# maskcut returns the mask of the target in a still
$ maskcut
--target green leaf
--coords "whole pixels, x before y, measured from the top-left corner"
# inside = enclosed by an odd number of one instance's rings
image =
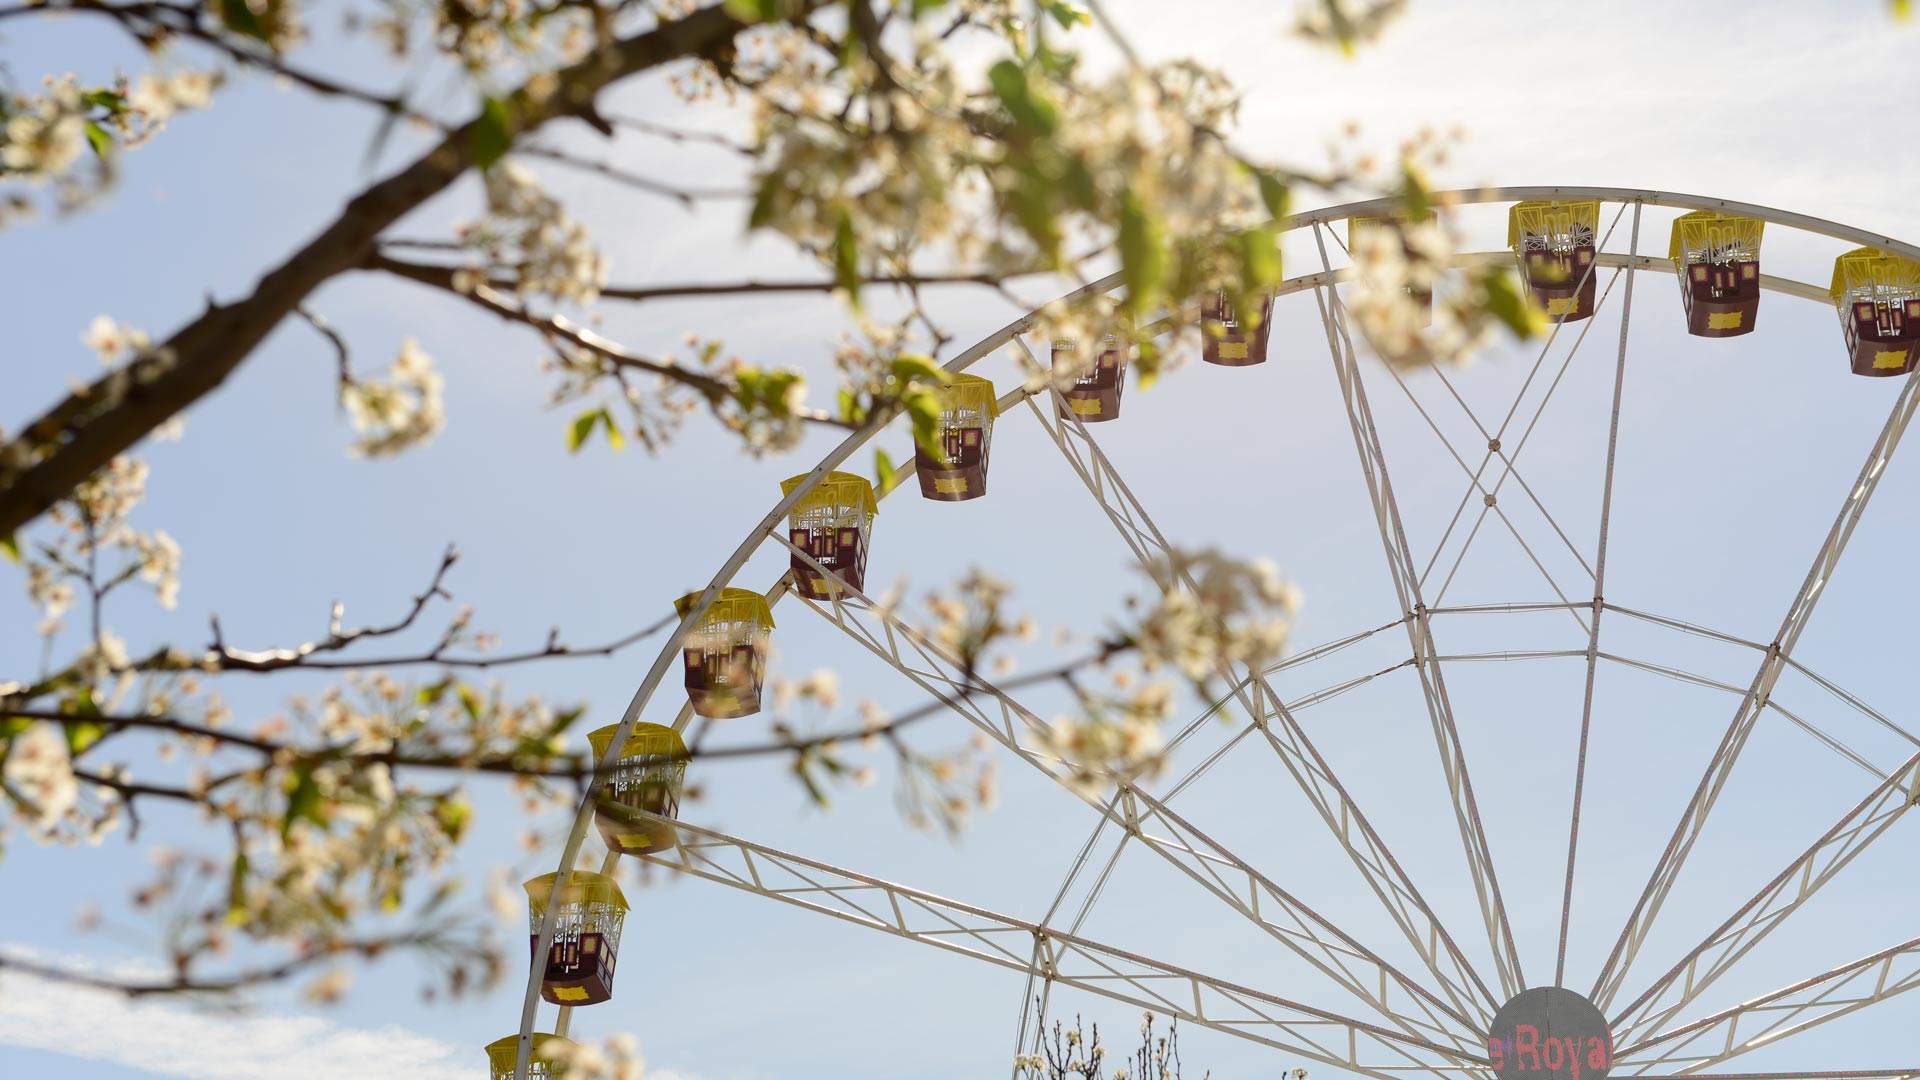
[[[995,93],[1016,123],[1029,134],[1043,137],[1052,135],[1058,126],[1058,111],[1049,99],[1029,81],[1026,71],[1017,62],[1003,59],[992,66],[989,72],[989,82]]]
[[[876,449],[875,457],[876,495],[883,496],[888,493],[898,484],[900,478],[891,457],[883,450]]]
[[[770,173],[760,178],[748,218],[748,230],[753,231],[766,227],[772,222],[777,199],[782,189],[781,177],[776,173]]]
[[[16,534],[9,534],[4,537],[0,537],[0,555],[4,555],[7,560],[17,565],[22,562],[22,557]]]
[[[1503,269],[1487,274],[1482,281],[1488,312],[1498,319],[1521,341],[1535,338],[1545,331],[1547,320],[1543,311],[1519,285],[1516,276]]]
[[[568,450],[576,454],[590,437],[595,427],[607,413],[604,408],[585,411],[575,418],[569,427],[567,439]]]
[[[82,99],[86,104],[117,114],[127,109],[127,102],[124,96],[117,92],[106,88],[96,88],[83,94]]]
[[[1284,219],[1290,212],[1290,191],[1287,185],[1277,174],[1270,170],[1256,170],[1255,174],[1260,196],[1269,215],[1276,220]]]
[[[606,438],[610,447],[616,451],[623,450],[626,444],[626,439],[619,426],[608,411],[604,408],[599,411],[600,418],[606,431]]]
[[[1889,0],[1893,16],[1896,20],[1905,20],[1911,18],[1913,11],[1913,5],[1911,0]]]
[[[470,685],[461,682],[457,687],[457,694],[459,702],[470,720],[479,721],[484,711],[484,705],[479,696]]]
[[[1160,222],[1130,189],[1122,198],[1119,238],[1123,282],[1127,290],[1127,307],[1136,317],[1144,315],[1160,297],[1166,273],[1166,245]]]
[[[98,122],[87,120],[84,126],[85,135],[90,146],[97,158],[104,160],[109,157],[115,148],[113,136]]]
[[[247,0],[219,0],[218,9],[221,20],[232,31],[264,42],[268,40],[268,30]]]
[[[913,389],[902,396],[902,403],[912,423],[916,444],[937,461],[944,463],[948,460],[939,435],[939,424],[942,410],[939,396],[927,389]]]
[[[911,9],[911,14],[916,19],[924,15],[938,10],[946,5],[949,0],[912,0]]]
[[[446,691],[452,684],[452,680],[443,678],[439,682],[423,687],[416,692],[416,702],[421,705],[432,705],[437,703],[444,695]]]
[[[1407,222],[1423,222],[1431,219],[1434,210],[1430,186],[1419,166],[1410,160],[1402,160],[1402,214]]]
[[[754,24],[772,21],[783,17],[787,11],[783,0],[726,0],[725,5],[728,14],[743,22]]]
[[[303,764],[295,767],[292,789],[289,794],[281,829],[282,840],[288,837],[295,822],[303,819],[323,828],[327,822],[321,810],[321,794],[310,765]]]
[[[802,752],[796,756],[793,766],[793,771],[804,787],[810,799],[817,807],[826,808],[829,802],[825,792],[813,774],[812,767],[814,756],[811,752]]]
[[[1243,279],[1243,287],[1257,292],[1278,283],[1282,278],[1282,263],[1278,232],[1271,226],[1256,226],[1242,232],[1240,236]]]
[[[1053,200],[1057,188],[1039,176],[1029,173],[1022,173],[1012,190],[1007,195],[1016,220],[1050,263],[1057,265],[1060,261],[1061,236],[1055,220]]]
[[[563,733],[582,717],[586,711],[585,706],[577,706],[571,709],[566,710],[556,715],[555,719],[548,732],[549,735],[557,735]]]
[[[500,160],[510,148],[513,135],[513,121],[507,101],[499,98],[488,97],[483,100],[481,112],[470,125],[468,132],[468,151],[475,167],[484,171]]]
[[[443,832],[452,842],[459,842],[472,818],[472,805],[462,796],[456,793],[441,798],[435,808],[435,819]]]
[[[96,743],[106,732],[105,726],[95,721],[64,721],[63,726],[70,754],[79,755]]]
[[[1042,7],[1062,28],[1070,30],[1081,24],[1090,25],[1092,20],[1089,11],[1065,0],[1042,0]]]
[[[244,852],[236,852],[230,871],[228,905],[226,920],[229,925],[238,925],[244,923],[248,917],[245,886],[250,867],[249,859]]]
[[[903,383],[922,382],[944,385],[952,383],[953,376],[930,357],[919,354],[903,354],[893,359],[892,368],[893,377]]]
[[[849,302],[857,311],[860,306],[860,290],[861,280],[857,239],[850,214],[843,208],[839,212],[835,230],[833,263],[836,286],[848,294]]]

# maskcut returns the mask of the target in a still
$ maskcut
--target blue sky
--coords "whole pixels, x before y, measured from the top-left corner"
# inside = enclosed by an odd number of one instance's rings
[[[451,587],[511,644],[536,644],[553,624],[585,643],[651,623],[684,588],[701,583],[825,440],[778,460],[753,460],[697,425],[661,457],[566,450],[532,338],[400,282],[359,275],[327,285],[311,306],[349,334],[363,369],[383,368],[405,336],[416,337],[447,374],[448,429],[430,446],[391,463],[349,459],[325,343],[291,323],[189,417],[183,441],[150,446],[151,498],[135,521],[173,533],[187,552],[178,612],[127,602],[115,618],[133,645],[201,641],[211,611],[236,643],[277,644],[315,636],[336,597],[352,619],[381,619],[418,588],[448,540],[466,552]],[[1722,195],[1917,238],[1915,122],[1898,107],[1917,40],[1876,2],[1752,5],[1567,5],[1414,3],[1408,20],[1353,62],[1320,55],[1286,37],[1286,10],[1239,0],[1186,6],[1114,3],[1115,15],[1153,55],[1193,54],[1224,67],[1248,91],[1241,141],[1252,150],[1312,165],[1349,119],[1383,152],[1424,125],[1465,128],[1450,183],[1623,185]],[[1898,389],[1849,376],[1831,309],[1770,294],[1754,336],[1716,343],[1686,337],[1672,279],[1644,274],[1636,282],[1608,597],[1761,641],[1771,636]],[[700,882],[637,885],[616,1000],[580,1014],[577,1031],[636,1033],[653,1065],[686,1078],[983,1076],[1007,1067],[1021,979]],[[360,184],[371,118],[250,79],[130,158],[123,188],[101,209],[0,235],[1,400],[12,423],[97,368],[79,335],[98,313],[161,333],[213,295],[228,296],[313,230]],[[1129,400],[1101,443],[1172,539],[1270,556],[1306,590],[1302,646],[1393,619],[1393,600],[1311,300],[1299,296],[1278,311],[1273,363],[1247,371],[1192,368]],[[0,986],[0,1074],[264,1077],[370,1073],[369,1055],[423,1077],[478,1075],[480,1045],[514,1027],[519,978],[478,1001],[421,1006],[418,972],[393,962],[364,972],[347,1004],[318,1013],[276,993],[241,1018],[118,1003],[10,979]],[[1042,912],[1093,821],[1073,799],[1006,761],[1002,804],[954,843],[903,826],[884,783],[815,812],[775,765],[714,766],[690,819],[1030,919]],[[871,580],[939,584],[977,563],[1008,577],[1041,622],[1093,634],[1137,580],[1105,523],[1028,415],[1011,414],[997,435],[991,495],[960,507],[890,499],[880,516]],[[1459,663],[1447,678],[1532,981],[1550,973],[1583,667],[1576,661]],[[1629,671],[1602,669],[1570,968],[1578,987],[1604,955],[1738,698]],[[1696,940],[1863,794],[1871,779],[1772,715],[1762,722],[1628,989]],[[1317,707],[1301,717],[1473,958],[1486,955],[1415,684],[1402,674]],[[1897,459],[1799,649],[1805,663],[1904,723],[1910,719],[1908,610],[1917,471]],[[1275,762],[1248,745],[1181,797],[1181,811],[1392,958],[1406,951]],[[1291,996],[1317,993],[1298,962],[1147,855],[1129,854],[1087,926],[1090,936]],[[1915,935],[1904,822],[1695,1007],[1705,1013]],[[152,929],[123,917],[92,937],[66,930],[88,900],[112,911],[145,865],[118,837],[98,850],[43,850],[15,841],[0,872],[0,944],[112,965],[148,956]],[[687,211],[539,169],[598,232],[619,283],[771,275],[796,268],[769,244],[741,242],[737,207]],[[1576,542],[1591,553],[1617,328],[1617,293],[1555,392],[1520,470]],[[722,336],[741,354],[821,371],[842,322],[828,300],[608,307],[608,334],[662,350],[689,329]],[[1398,389],[1374,366],[1368,382],[1415,549],[1431,550],[1465,482]],[[1741,1061],[1752,1069],[1871,1067],[1913,1061],[1920,1001],[1903,998]],[[849,694],[904,709],[916,692],[800,609],[782,607],[776,641],[784,672],[839,667]],[[615,718],[652,656],[635,652],[515,674],[511,684]],[[1752,653],[1610,618],[1602,638],[1618,651],[1746,685]],[[1545,588],[1509,539],[1486,531],[1446,595],[1459,603],[1544,600]],[[0,49],[13,73],[112,70],[85,23],[18,30]],[[1448,652],[1565,648],[1565,617],[1486,616],[1435,628]],[[1793,676],[1776,697],[1888,769],[1912,751]],[[1500,348],[1455,379],[1481,416],[1505,412],[1534,355]],[[1292,1062],[1224,1036],[1193,1031],[1187,1058],[1221,1076],[1264,1075]],[[1405,636],[1385,635],[1278,685],[1301,694],[1403,658]],[[470,872],[520,859],[515,805],[482,801]],[[1765,249],[1768,272],[1821,283],[1841,245],[1776,234]],[[1007,320],[998,300],[954,293],[940,311],[964,342]],[[611,154],[654,173],[713,179],[717,160],[663,161],[662,146],[626,137]],[[429,236],[472,206],[469,186],[398,230]],[[1429,375],[1409,387],[1456,437],[1466,424]],[[0,641],[0,671],[34,671],[39,645],[23,632]],[[1129,1008],[1063,994],[1059,1006],[1129,1031]],[[230,687],[242,707],[270,710],[292,683]],[[146,839],[194,843],[192,823],[153,816]],[[1465,216],[1479,249],[1500,245],[1497,211]],[[1669,212],[1648,211],[1640,249],[1663,254]],[[749,563],[742,582],[764,588],[784,561],[770,550]],[[32,624],[18,590],[0,594],[4,625]],[[636,88],[624,111],[663,109],[660,94]],[[935,744],[964,739],[958,720],[928,733]],[[669,686],[647,715],[669,716],[680,700]],[[975,370],[1008,380],[1004,355]]]

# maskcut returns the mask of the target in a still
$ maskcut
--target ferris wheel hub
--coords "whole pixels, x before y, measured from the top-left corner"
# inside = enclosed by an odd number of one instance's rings
[[[1545,986],[1528,989],[1513,997],[1496,1013],[1487,1035],[1487,1052],[1498,1080],[1604,1080],[1612,1066],[1613,1040],[1605,1016],[1586,996],[1560,987]]]

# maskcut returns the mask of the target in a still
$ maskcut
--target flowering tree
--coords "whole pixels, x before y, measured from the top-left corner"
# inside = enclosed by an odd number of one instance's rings
[[[1041,332],[1086,343],[1121,337],[1147,382],[1192,351],[1201,303],[1224,292],[1245,312],[1280,278],[1277,231],[1293,191],[1369,182],[1405,201],[1360,247],[1355,311],[1380,353],[1400,364],[1454,359],[1501,324],[1526,335],[1539,319],[1504,272],[1472,271],[1446,291],[1429,324],[1410,315],[1410,292],[1430,288],[1451,257],[1451,238],[1415,159],[1382,178],[1337,162],[1316,171],[1250,159],[1231,140],[1237,97],[1223,76],[1194,62],[1143,63],[1100,9],[1061,0],[373,0],[350,10],[360,43],[409,65],[456,65],[471,91],[466,115],[449,115],[309,65],[304,46],[315,11],[296,0],[32,0],[0,6],[0,33],[25,39],[37,20],[63,14],[142,44],[152,67],[97,86],[63,74],[0,96],[0,225],[34,214],[73,214],[109,194],[126,158],[182,110],[212,108],[228,80],[252,72],[366,106],[376,139],[414,150],[408,164],[357,192],[307,243],[259,274],[254,287],[154,336],[103,315],[84,334],[109,370],[0,434],[0,538],[42,615],[43,671],[0,679],[0,777],[14,835],[56,844],[138,832],[143,806],[189,807],[206,827],[201,849],[162,852],[132,904],[156,916],[164,975],[129,982],[0,954],[8,966],[138,994],[223,991],[299,978],[321,1000],[343,992],[349,962],[408,949],[434,964],[430,994],[456,993],[496,977],[504,960],[447,869],[473,818],[469,787],[495,777],[535,809],[574,799],[593,767],[567,740],[583,708],[514,693],[501,677],[520,666],[611,654],[669,627],[644,625],[615,640],[502,652],[467,608],[448,610],[453,548],[385,621],[349,626],[339,608],[309,641],[263,648],[230,644],[214,619],[209,643],[131,654],[113,630],[113,612],[140,590],[170,608],[178,587],[179,545],[140,519],[143,439],[165,436],[287,319],[303,321],[338,365],[337,391],[358,455],[388,457],[431,439],[443,424],[442,375],[410,339],[382,375],[356,370],[347,337],[308,304],[318,287],[343,274],[388,274],[542,335],[556,401],[574,404],[568,439],[661,446],[691,417],[721,425],[754,454],[784,451],[811,425],[865,432],[906,414],[926,437],[949,340],[930,298],[948,285],[1016,292],[1026,278],[1076,282],[1114,266],[1125,287],[1044,308]],[[1082,706],[1053,736],[1089,789],[1156,770],[1159,728],[1182,682],[1213,694],[1225,669],[1278,654],[1296,597],[1271,567],[1205,551],[1175,555],[1091,648],[1001,685],[1060,682]],[[745,222],[819,264],[817,278],[772,282],[611,284],[594,239],[538,181],[532,166],[582,170],[644,196],[695,202],[719,193],[678,187],[560,145],[562,129],[721,146],[750,183]],[[917,823],[952,828],[992,798],[986,762],[917,747],[911,727],[937,708],[889,716],[866,702],[845,710],[826,672],[776,689],[763,741],[694,756],[786,755],[809,792],[873,775],[863,754],[897,766],[903,810]],[[595,307],[693,295],[756,296],[804,291],[838,294],[849,318],[835,386],[817,393],[800,372],[731,357],[722,341],[662,349],[617,343],[589,329]],[[1001,583],[977,573],[925,596],[915,615],[971,675],[996,669],[1001,647],[1034,634]],[[220,690],[228,679],[297,671],[339,680],[266,716],[236,716]],[[1400,4],[1327,1],[1305,7],[1300,32],[1347,47],[1374,35]],[[394,236],[401,218],[464,183],[476,184],[484,212],[445,238]],[[649,79],[671,86],[686,104],[687,122],[613,115],[607,93]],[[699,118],[714,98],[737,105],[742,130],[724,133]],[[1104,69],[1081,55],[1094,34],[1118,60]],[[901,313],[883,320],[863,303],[885,289]]]
[[[1156,1016],[1144,1012],[1139,1030],[1141,1043],[1130,1056],[1123,1056],[1109,1068],[1110,1049],[1102,1041],[1098,1024],[1088,1026],[1077,1014],[1070,1030],[1060,1020],[1039,1034],[1034,1051],[1019,1056],[1014,1065],[1018,1080],[1182,1080],[1184,1073],[1177,1020],[1169,1023],[1164,1034],[1156,1034]],[[1284,1071],[1284,1080],[1305,1080],[1309,1073],[1303,1067]]]

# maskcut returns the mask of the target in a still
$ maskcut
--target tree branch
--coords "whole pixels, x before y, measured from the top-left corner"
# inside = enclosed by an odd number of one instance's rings
[[[136,998],[166,994],[223,993],[285,980],[316,966],[347,956],[371,959],[395,949],[438,945],[441,936],[426,931],[319,943],[301,955],[276,964],[247,969],[207,979],[195,979],[184,971],[166,979],[121,979],[37,962],[0,951],[0,970],[11,970],[41,979],[113,992]]]
[[[790,279],[602,287],[598,293],[604,299],[636,302],[675,299],[717,298],[756,294],[831,293],[843,285],[830,279]],[[1015,279],[1053,273],[1045,269],[1034,268],[1001,273],[985,271],[862,277],[862,287],[914,288],[965,285],[995,288]],[[450,289],[457,268],[397,259],[383,251],[367,260],[367,268],[382,270],[428,284]],[[382,242],[383,249],[390,245],[460,251],[461,244],[407,240]],[[489,280],[495,287],[511,287],[511,282],[503,276]]]
[[[215,303],[145,357],[69,395],[0,449],[0,536],[7,536],[35,518],[89,476],[175,414],[217,388],[291,312],[325,281],[360,264],[383,230],[454,183],[475,162],[474,149],[498,138],[498,114],[483,112],[448,135],[415,162],[358,194],[316,237],[262,277],[250,295],[229,305]],[[602,48],[579,63],[513,92],[508,138],[532,132],[553,119],[588,115],[599,92],[620,79],[724,46],[749,25],[716,4]],[[799,18],[811,13],[819,0],[798,0]]]
[[[671,199],[690,209],[702,199],[748,199],[752,194],[744,189],[704,188],[683,188],[647,177],[605,162],[582,158],[562,150],[544,146],[516,148],[515,154],[552,161],[567,167],[596,174],[638,191]]]

